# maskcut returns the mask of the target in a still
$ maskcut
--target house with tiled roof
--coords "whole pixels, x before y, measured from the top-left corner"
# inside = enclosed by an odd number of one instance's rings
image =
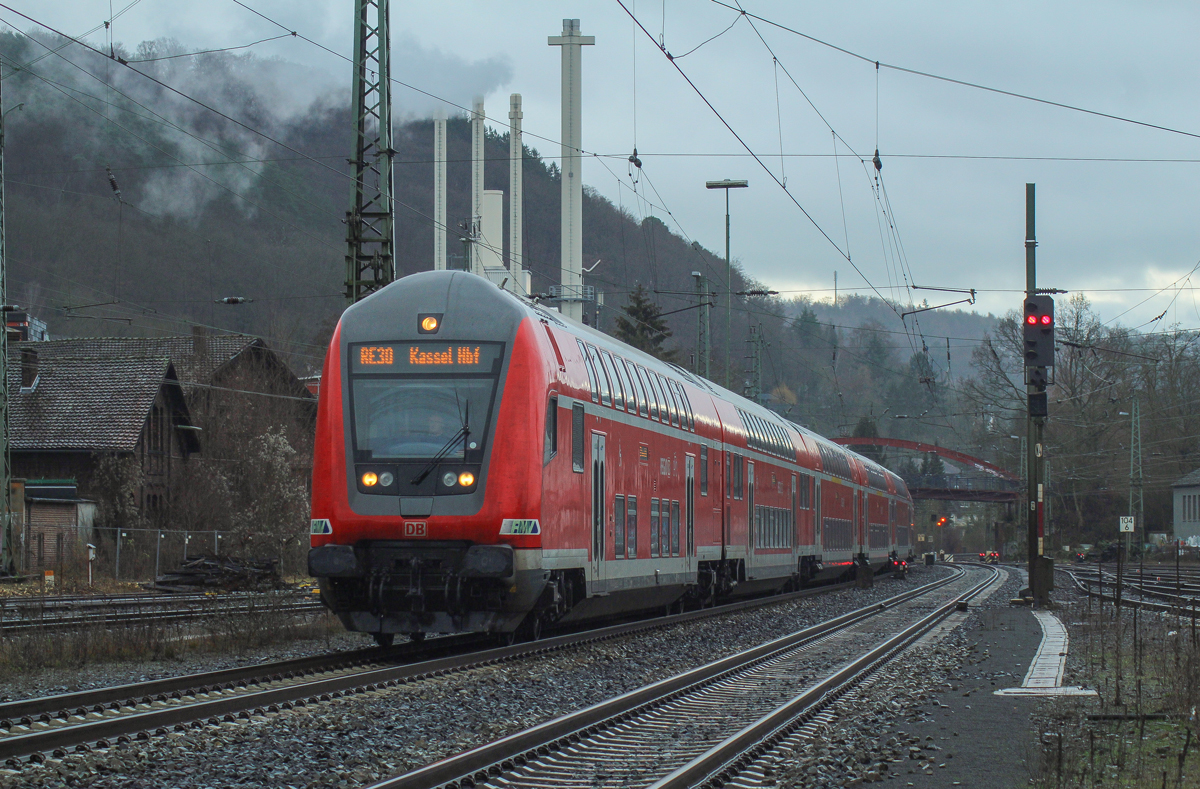
[[[163,510],[170,500],[172,479],[181,463],[201,448],[179,378],[170,359],[164,356],[130,356],[91,349],[93,356],[68,355],[60,351],[43,357],[34,343],[15,343],[9,352],[8,385],[12,471],[14,478],[73,480],[82,499],[95,499],[105,494],[97,472],[105,457],[124,458],[141,469],[136,490],[129,491],[135,506],[148,514]],[[55,565],[65,544],[83,543],[89,535],[75,534],[71,524],[58,517],[40,517],[32,498],[23,514],[20,539],[26,570]]]

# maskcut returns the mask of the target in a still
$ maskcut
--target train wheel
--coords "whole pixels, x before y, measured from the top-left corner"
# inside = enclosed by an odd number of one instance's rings
[[[394,643],[395,635],[394,633],[373,633],[372,635],[374,639],[380,647],[387,648],[391,647]]]

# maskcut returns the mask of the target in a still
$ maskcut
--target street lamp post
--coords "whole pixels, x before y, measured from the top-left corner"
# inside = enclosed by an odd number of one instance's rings
[[[726,252],[725,256],[727,273],[727,330],[725,376],[725,387],[730,388],[730,350],[732,342],[731,323],[731,307],[732,297],[731,274],[729,190],[733,188],[744,188],[748,186],[748,181],[724,179],[720,181],[706,181],[706,189],[721,189],[725,190],[726,204],[725,224],[726,236]]]

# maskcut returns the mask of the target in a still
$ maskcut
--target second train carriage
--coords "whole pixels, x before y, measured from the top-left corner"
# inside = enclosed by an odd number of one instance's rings
[[[314,466],[311,574],[320,579],[324,599],[348,627],[388,641],[393,633],[534,630],[542,624],[775,590],[844,574],[863,564],[880,570],[911,552],[911,498],[898,476],[734,393],[463,272],[429,272],[404,278],[348,309],[340,321],[325,362]]]

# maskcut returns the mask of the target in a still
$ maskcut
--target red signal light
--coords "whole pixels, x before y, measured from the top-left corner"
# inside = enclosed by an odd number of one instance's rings
[[[1050,325],[1052,321],[1051,315],[1043,315],[1041,318],[1041,323],[1044,325]]]
[[[1037,316],[1033,315],[1029,315],[1026,320],[1027,323],[1031,325],[1037,325]]]

